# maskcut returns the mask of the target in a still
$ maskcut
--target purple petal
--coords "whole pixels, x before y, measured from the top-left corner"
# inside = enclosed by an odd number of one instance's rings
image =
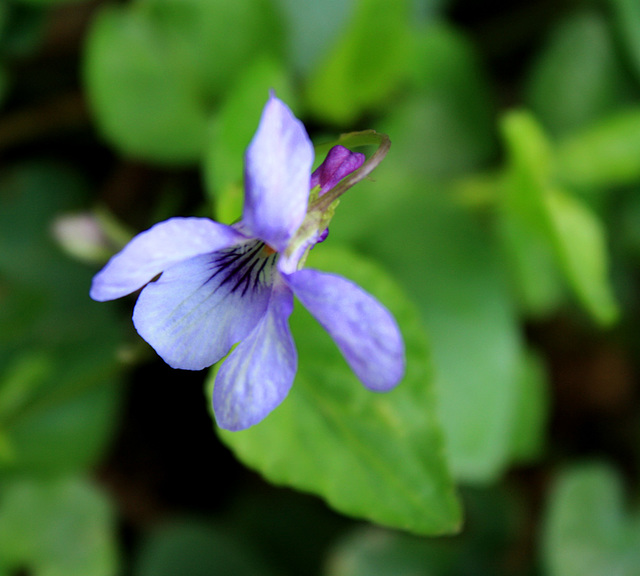
[[[342,146],[338,145],[332,148],[323,162],[312,174],[310,184],[311,189],[317,186],[321,188],[319,194],[321,196],[336,185],[342,179],[361,167],[365,160],[365,155],[360,153],[355,153]]]
[[[396,322],[389,312],[373,297],[351,282],[339,276],[306,269],[284,277],[297,297],[333,338],[350,366],[365,386],[375,391],[386,391],[398,384],[404,374],[405,364],[404,343]]]
[[[133,321],[138,332],[171,367],[184,369],[197,370],[210,366],[226,355],[232,346],[247,336],[256,326],[266,311],[271,291],[275,256],[263,258],[258,254],[263,245],[253,242],[231,250],[198,256],[168,268],[157,281],[147,285],[141,293],[134,310]],[[240,249],[245,250],[240,257],[236,257]]]
[[[243,222],[255,237],[262,239],[279,252],[284,250],[289,240],[305,218],[309,193],[309,179],[314,156],[314,149],[301,122],[297,120],[285,104],[272,95],[264,108],[258,129],[245,154],[245,201]]]
[[[177,263],[195,256],[215,251],[234,244],[245,238],[232,228],[204,218],[173,218],[158,224],[148,230],[137,235],[119,253],[112,257],[105,267],[94,277],[90,293],[91,298],[98,301],[104,301],[116,299],[131,293],[143,286],[164,270]]]
[[[297,354],[287,321],[293,309],[293,295],[287,286],[281,285],[274,289],[267,311],[254,331],[238,345],[223,363],[215,380],[213,396],[213,404],[217,423],[223,428],[234,431],[245,429],[258,423],[263,419],[284,400],[290,389],[294,379],[297,366]]]
[[[316,241],[316,244],[324,242],[327,238],[329,234],[329,228],[326,228],[324,231],[320,232],[318,237]]]

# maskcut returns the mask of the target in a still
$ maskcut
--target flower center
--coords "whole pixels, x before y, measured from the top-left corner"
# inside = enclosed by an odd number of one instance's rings
[[[263,257],[268,257],[277,252],[274,248],[265,243],[264,245],[263,243],[263,247],[261,255]]]
[[[275,251],[262,242],[256,240],[214,253],[215,257],[212,263],[212,274],[208,281],[217,280],[218,288],[228,285],[230,292],[241,291],[241,295],[245,296],[250,290],[255,291],[264,286],[272,283],[273,271],[277,255]]]

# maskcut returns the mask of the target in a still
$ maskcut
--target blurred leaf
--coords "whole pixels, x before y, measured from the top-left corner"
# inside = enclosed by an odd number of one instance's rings
[[[216,219],[230,223],[238,219],[241,215],[243,197],[241,185],[243,178],[244,153],[258,127],[263,108],[267,101],[271,89],[293,109],[295,109],[295,100],[289,79],[286,72],[280,63],[268,56],[256,60],[242,71],[237,81],[228,91],[226,98],[214,120],[205,157],[204,170],[208,193],[216,207]]]
[[[86,182],[70,169],[46,162],[31,162],[0,172],[0,268],[3,278],[12,282],[20,281],[50,296],[59,288],[64,287],[59,266],[66,266],[68,262],[56,248],[50,235],[50,225],[56,215],[71,210],[81,202],[86,191]],[[83,267],[72,265],[76,277],[84,271]],[[42,287],[43,276],[49,280],[49,286]],[[89,276],[85,270],[84,277]],[[63,272],[70,271],[63,268]]]
[[[371,527],[357,529],[340,540],[330,556],[324,575],[329,576],[436,576],[445,574],[450,567],[454,549],[445,550],[424,539],[386,531]]]
[[[556,189],[546,195],[545,200],[555,236],[556,248],[568,279],[583,304],[601,324],[611,324],[618,319],[618,307],[612,292],[608,276],[608,258],[604,227],[594,214],[579,200]]]
[[[92,303],[88,296],[92,272],[64,257],[56,248],[50,236],[50,224],[57,214],[77,207],[85,191],[83,182],[72,172],[47,164],[34,164],[19,167],[0,175],[0,309],[10,306],[9,313],[0,313],[0,431],[8,447],[0,468],[3,477],[28,471],[48,473],[79,469],[91,464],[99,457],[113,430],[120,394],[116,372],[118,367],[116,351],[121,335],[111,307]]]
[[[18,3],[23,3],[27,4],[47,6],[51,5],[66,4],[80,3],[90,1],[88,0],[11,0]]]
[[[437,17],[441,17],[447,8],[452,4],[452,0],[413,0],[413,9],[416,16],[424,21],[433,19]]]
[[[449,25],[439,22],[421,26],[416,32],[416,40],[411,56],[412,63],[410,80],[413,87],[420,91],[449,93],[462,98],[470,107],[486,108],[490,106],[488,79],[483,71],[479,55],[471,42],[460,32]]]
[[[206,143],[206,131],[213,105],[224,93],[241,70],[256,56],[280,52],[281,27],[268,0],[141,0],[126,7],[106,7],[99,12],[92,24],[85,52],[84,72],[91,104],[101,129],[107,138],[126,154],[153,161],[177,164],[194,163],[202,157]]]
[[[275,0],[276,5],[280,8],[286,21],[289,38],[287,53],[295,69],[305,75],[309,73],[323,53],[327,52],[353,14],[358,0],[325,0],[321,3],[314,0]]]
[[[524,187],[525,191],[521,194],[512,191],[506,196],[505,201],[511,207],[518,208],[533,221],[538,223],[544,219],[544,210],[539,200],[540,190],[551,185],[551,164],[553,156],[551,145],[541,127],[530,112],[517,110],[506,113],[503,117],[501,124],[502,133],[509,157],[509,177],[515,180],[516,184]],[[539,224],[542,229],[544,224]]]
[[[509,562],[510,569],[505,567],[505,556],[509,554],[521,528],[517,501],[509,493],[495,489],[489,490],[463,490],[467,515],[464,532],[459,535],[445,539],[427,539],[371,527],[358,527],[340,539],[330,552],[323,575],[328,576],[468,576],[518,574]]]
[[[115,379],[114,352],[113,347],[104,351],[95,349],[104,342],[100,340],[82,347],[74,346],[72,350],[56,349],[56,357],[46,374],[37,374],[42,379],[37,382],[37,394],[32,394],[27,404],[0,421],[0,428],[10,444],[12,458],[5,462],[0,462],[0,476],[16,475],[22,473],[56,473],[79,470],[91,465],[100,457],[113,432],[120,403],[120,390]],[[0,388],[6,389],[7,382],[0,378]]]
[[[498,220],[498,227],[504,243],[505,252],[515,291],[524,314],[534,318],[547,316],[556,310],[563,301],[564,293],[562,280],[555,256],[542,232],[534,222],[527,222],[526,217],[521,219],[521,214],[513,213]]]
[[[28,352],[14,359],[9,365],[7,370],[0,376],[0,423],[4,420],[23,407],[38,389],[42,382],[52,370],[52,359],[43,351]]]
[[[319,118],[337,124],[349,124],[364,112],[380,108],[407,75],[412,38],[409,23],[409,12],[406,0],[391,2],[384,0],[357,0],[354,14],[339,39],[325,56],[306,82],[305,93],[310,111]]]
[[[84,55],[84,75],[90,103],[100,128],[109,141],[127,155],[154,161],[181,164],[198,161],[203,151],[208,117],[203,87],[199,86],[181,52],[173,49],[144,11],[116,6],[106,6],[96,14],[90,28]]]
[[[624,260],[634,267],[640,259],[640,189],[634,187],[620,197],[615,207],[613,219],[612,232],[613,240],[618,240],[615,243],[622,253]],[[635,301],[635,288],[632,292],[627,295]]]
[[[612,7],[619,38],[626,49],[627,58],[636,76],[640,78],[640,5],[634,0],[608,0],[607,4]]]
[[[393,152],[402,170],[429,178],[449,177],[479,168],[491,158],[495,151],[492,107],[487,82],[483,75],[476,55],[469,44],[460,34],[442,25],[437,25],[421,30],[416,39],[416,48],[412,54],[412,82],[417,89],[407,99],[395,105],[379,128],[390,135],[393,143]]]
[[[629,516],[624,513],[621,484],[618,475],[608,466],[593,463],[565,470],[557,480],[547,506],[542,553],[549,576],[600,576],[604,574],[615,574],[619,576],[637,576],[640,563],[640,515]]]
[[[557,265],[584,306],[599,323],[608,324],[616,320],[617,312],[608,277],[608,260],[603,225],[584,203],[558,189],[553,179],[550,166],[552,153],[551,147],[535,119],[526,112],[512,112],[504,116],[502,127],[509,155],[508,167],[501,202],[501,218],[507,221],[503,226],[508,233],[502,236],[510,244],[507,254],[520,259],[515,265],[522,282],[537,282],[536,276],[549,275],[534,292],[532,286],[522,291],[530,299],[526,302],[533,311],[547,311],[554,302],[553,269]],[[553,255],[554,265],[548,255]],[[529,243],[530,249],[522,250]],[[536,257],[527,260],[532,254]]]
[[[245,545],[233,539],[226,531],[214,525],[197,520],[184,518],[166,523],[152,530],[147,536],[136,558],[133,572],[134,576],[269,576],[274,573]]]
[[[561,274],[550,236],[549,222],[542,199],[544,191],[549,187],[552,150],[540,128],[531,116],[523,112],[512,112],[504,117],[501,126],[507,144],[509,157],[507,172],[500,189],[498,226],[504,245],[505,253],[516,291],[525,314],[535,317],[547,315],[557,308],[563,295]]]
[[[232,224],[241,219],[244,203],[244,190],[242,185],[238,183],[229,183],[216,194],[215,207],[215,220],[224,224]]]
[[[407,352],[407,375],[398,387],[387,394],[375,394],[365,389],[348,367],[330,338],[307,312],[298,306],[292,318],[292,327],[299,355],[299,368],[293,388],[285,402],[260,424],[242,432],[219,431],[221,438],[245,464],[257,469],[271,481],[320,495],[341,512],[417,533],[430,534],[456,531],[460,522],[460,512],[443,456],[442,436],[436,418],[427,346],[415,312],[397,286],[379,269],[362,258],[348,252],[324,247],[310,254],[310,266],[344,275],[374,294],[391,310],[403,331]]]
[[[117,572],[117,553],[111,509],[105,497],[86,481],[76,478],[60,478],[46,481],[27,479],[3,484],[0,494],[0,570],[27,569],[31,573],[49,576],[115,576]]]
[[[561,142],[557,152],[556,169],[559,179],[568,185],[580,187],[596,187],[622,185],[635,183],[640,180],[640,155],[637,151],[640,147],[640,108],[635,107],[604,118],[592,126]]]
[[[0,51],[5,55],[12,57],[23,57],[34,51],[41,43],[44,37],[47,11],[39,6],[26,3],[22,4],[18,2],[3,2],[0,11],[4,11],[0,18],[3,22],[0,32]]]
[[[521,356],[518,376],[516,382],[517,389],[516,396],[516,404],[511,435],[511,452],[513,461],[520,464],[532,462],[539,458],[544,447],[547,420],[549,415],[549,396],[546,370],[541,358],[531,350]]]
[[[628,80],[619,61],[617,51],[607,21],[597,12],[587,11],[574,14],[560,22],[553,31],[546,45],[535,61],[528,83],[526,100],[534,113],[552,134],[566,134],[584,127],[617,108],[629,98],[631,93]]]
[[[114,325],[111,306],[98,306],[89,299],[88,292],[93,271],[68,259],[54,243],[51,226],[57,216],[76,210],[82,205],[88,192],[87,184],[72,170],[50,163],[31,162],[0,173],[0,285],[6,288],[0,292],[0,297],[8,296],[29,315],[29,306],[36,307],[38,313],[32,316],[32,325],[22,327],[29,332],[29,339],[40,344],[54,345],[109,334],[113,337]],[[14,344],[18,342],[14,332],[9,340]],[[0,330],[0,342],[4,334]]]
[[[148,17],[150,23],[165,44],[168,52],[175,54],[176,66],[190,76],[190,80],[206,104],[210,105],[225,94],[240,72],[256,58],[274,57],[280,53],[283,33],[282,26],[270,0],[149,0],[139,0],[135,7]]]

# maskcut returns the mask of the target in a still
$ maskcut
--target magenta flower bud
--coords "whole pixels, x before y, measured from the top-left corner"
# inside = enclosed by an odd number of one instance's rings
[[[323,163],[315,170],[311,176],[310,188],[320,186],[319,197],[336,186],[338,182],[361,167],[365,160],[365,155],[361,153],[355,153],[340,145],[335,145],[329,152]]]

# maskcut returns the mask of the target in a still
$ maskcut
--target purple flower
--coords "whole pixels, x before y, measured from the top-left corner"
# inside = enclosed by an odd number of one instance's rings
[[[297,367],[297,354],[288,324],[294,294],[331,335],[351,368],[369,390],[386,391],[397,385],[404,373],[404,343],[393,317],[376,299],[343,277],[302,267],[307,251],[326,236],[328,221],[327,211],[308,210],[310,194],[319,198],[363,164],[364,157],[339,146],[332,149],[323,164],[311,175],[314,150],[304,128],[284,103],[272,95],[264,108],[260,125],[245,155],[245,204],[242,222],[230,227],[204,218],[171,218],[139,234],[94,277],[90,296],[99,302],[122,297],[142,287],[132,318],[137,331],[171,367],[192,370],[204,369],[221,360],[238,344],[221,365],[214,384],[213,407],[219,426],[231,430],[240,430],[258,423],[283,401],[292,385]]]

